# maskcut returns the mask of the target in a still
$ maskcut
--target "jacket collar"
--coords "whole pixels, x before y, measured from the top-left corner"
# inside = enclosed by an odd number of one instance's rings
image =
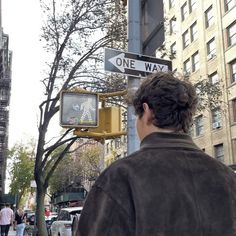
[[[182,133],[169,133],[155,132],[146,136],[141,142],[140,147],[141,149],[148,148],[187,148],[200,150],[194,143],[192,139],[189,135]]]

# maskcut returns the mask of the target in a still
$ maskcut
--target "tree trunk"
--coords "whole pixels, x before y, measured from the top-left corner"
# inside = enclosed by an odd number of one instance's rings
[[[48,236],[48,234],[45,221],[41,219],[45,219],[44,202],[44,201],[46,190],[43,185],[44,184],[37,183],[37,193],[36,200],[37,204],[36,209],[36,225],[37,235],[42,236]]]

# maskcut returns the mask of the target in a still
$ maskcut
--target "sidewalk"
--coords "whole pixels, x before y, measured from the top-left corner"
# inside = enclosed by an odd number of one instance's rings
[[[11,226],[8,234],[8,236],[15,236],[16,235],[16,231],[13,231],[13,228]]]

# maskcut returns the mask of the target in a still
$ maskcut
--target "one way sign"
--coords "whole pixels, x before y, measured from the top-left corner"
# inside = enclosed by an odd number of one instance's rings
[[[149,74],[154,73],[159,71],[168,72],[166,71],[171,71],[172,69],[171,61],[160,59],[153,57],[152,57],[141,55],[125,52],[113,49],[105,48],[105,70],[110,72],[114,72],[137,77],[145,77]]]

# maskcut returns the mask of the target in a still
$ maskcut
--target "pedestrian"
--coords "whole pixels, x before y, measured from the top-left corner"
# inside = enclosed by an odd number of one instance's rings
[[[15,212],[14,225],[14,229],[16,229],[16,236],[23,236],[24,234],[24,230],[26,225],[25,224],[27,219],[27,215],[24,212],[22,208],[20,208]]]
[[[1,232],[1,236],[8,236],[9,229],[13,222],[13,218],[14,214],[12,209],[10,208],[10,204],[6,203],[4,207],[1,209],[0,214],[0,222]]]
[[[158,72],[146,78],[136,92],[132,101],[136,115],[136,129],[141,142],[139,150],[126,157],[115,162],[111,165],[99,176],[87,197],[79,222],[76,236],[136,236],[236,236],[236,175],[231,169],[205,153],[195,145],[188,134],[192,123],[197,104],[197,97],[194,87],[188,82],[178,79],[171,73]]]
[[[49,208],[45,208],[44,212],[45,210],[45,216],[47,219],[50,215],[50,212]]]

